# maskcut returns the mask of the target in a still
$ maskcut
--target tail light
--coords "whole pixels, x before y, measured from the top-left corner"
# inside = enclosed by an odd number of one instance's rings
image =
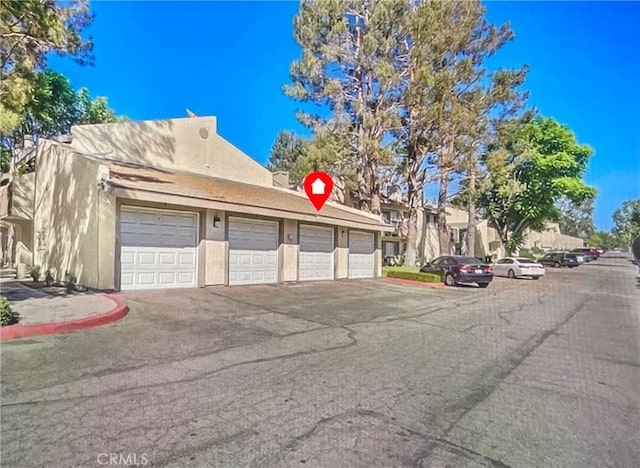
[[[519,265],[521,269],[526,269],[530,267],[529,265],[525,265],[521,264],[522,265]]]
[[[471,272],[471,267],[468,265],[463,265],[459,267],[459,271],[462,272],[468,273]]]
[[[493,271],[493,267],[491,266],[487,266],[486,269],[487,273],[492,273]]]

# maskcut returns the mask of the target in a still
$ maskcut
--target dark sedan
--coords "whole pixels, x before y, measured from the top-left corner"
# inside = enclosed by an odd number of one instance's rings
[[[493,271],[492,266],[485,263],[476,258],[456,255],[448,255],[439,257],[423,266],[420,271],[423,272],[439,275],[444,283],[449,286],[453,286],[459,284],[475,283],[482,288],[486,288],[493,279]]]
[[[567,267],[571,268],[579,266],[582,262],[578,257],[583,257],[575,253],[569,252],[551,252],[542,257],[543,258],[538,259],[538,263],[547,266],[552,266],[558,268],[563,267]]]

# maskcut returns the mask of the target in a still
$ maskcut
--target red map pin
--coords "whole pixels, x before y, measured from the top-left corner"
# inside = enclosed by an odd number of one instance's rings
[[[308,174],[303,182],[304,189],[309,199],[316,209],[320,211],[324,204],[332,193],[333,185],[334,185],[331,176],[324,172],[317,171]]]

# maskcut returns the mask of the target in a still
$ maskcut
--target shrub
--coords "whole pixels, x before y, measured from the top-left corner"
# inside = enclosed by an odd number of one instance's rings
[[[437,275],[427,273],[423,273],[416,269],[405,268],[401,267],[389,267],[387,268],[383,268],[383,276],[394,278],[404,279],[423,282],[430,283],[441,283],[441,278]]]
[[[520,249],[519,254],[520,257],[523,257],[535,260],[537,259],[537,255],[536,254],[533,250],[525,249]]]
[[[65,279],[64,283],[66,288],[68,292],[73,292],[76,288],[77,281],[77,277],[72,273],[68,271],[67,271],[65,275]]]
[[[34,282],[38,282],[40,278],[41,274],[41,267],[36,265],[34,265],[29,269],[29,274],[32,278]]]
[[[9,302],[6,297],[0,295],[0,326],[4,326],[11,325],[17,322],[17,318],[13,313],[10,306]]]

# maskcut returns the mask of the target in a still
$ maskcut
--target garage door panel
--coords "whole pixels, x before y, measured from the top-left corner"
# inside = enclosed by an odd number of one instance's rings
[[[260,284],[277,282],[277,259],[278,231],[277,223],[254,220],[231,218],[229,222],[229,284]]]
[[[120,212],[120,235],[121,251],[120,255],[121,273],[121,289],[142,289],[192,287],[196,285],[196,271],[197,215],[193,213],[184,213],[125,207]]]
[[[370,233],[355,231],[350,231],[349,236],[349,278],[373,278],[375,265],[374,256],[375,248],[374,235]]]
[[[175,273],[171,272],[160,272],[157,276],[157,280],[158,284],[165,286],[167,286],[175,283]]]
[[[177,263],[180,265],[191,265],[195,264],[196,260],[196,257],[195,252],[181,252],[177,255],[179,259]]]
[[[156,274],[153,272],[140,272],[135,275],[135,284],[142,286],[152,286],[156,284]]]
[[[303,281],[322,280],[332,280],[334,276],[333,273],[333,246],[334,230],[331,228],[326,228],[318,226],[301,225],[299,232],[299,243],[300,247],[299,260],[299,280]]]

